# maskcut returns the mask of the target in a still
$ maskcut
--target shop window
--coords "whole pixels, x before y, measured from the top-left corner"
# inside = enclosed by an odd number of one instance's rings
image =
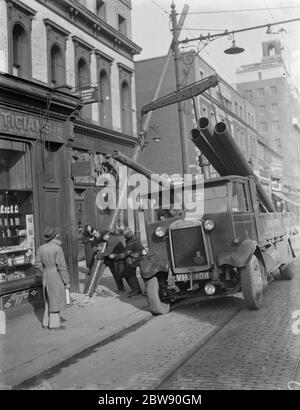
[[[119,15],[118,16],[118,29],[121,34],[126,35],[127,33],[127,25],[126,20],[123,16]]]
[[[105,70],[102,70],[100,74],[99,85],[100,98],[99,99],[100,121],[100,125],[104,127],[109,127],[111,124],[111,111],[110,90],[110,84],[109,77],[106,72]]]
[[[15,24],[13,28],[12,35],[12,56],[13,64],[12,71],[13,75],[20,77],[26,77],[28,73],[29,69],[28,64],[28,40],[26,32],[24,28],[19,24]]]
[[[130,88],[127,82],[125,80],[122,84],[121,89],[121,105],[122,125],[122,131],[126,134],[131,134],[132,129],[131,128],[131,97]]]
[[[103,0],[97,0],[96,3],[96,15],[103,20],[106,20],[106,16],[105,3]]]
[[[50,55],[51,61],[51,85],[54,86],[60,85],[65,83],[65,66],[64,61],[63,54],[61,50],[57,45],[53,45],[51,48],[51,57]]]
[[[0,257],[0,293],[13,292],[15,280],[19,285],[22,280],[30,275],[35,275],[34,262],[34,248],[35,250],[34,234],[33,199],[32,188],[30,151],[26,144],[19,143],[20,147],[16,149],[1,149],[0,152]],[[21,174],[27,173],[26,178]]]

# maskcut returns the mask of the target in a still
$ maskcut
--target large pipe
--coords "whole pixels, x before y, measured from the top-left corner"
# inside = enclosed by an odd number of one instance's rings
[[[243,155],[239,147],[234,140],[228,130],[225,123],[219,121],[215,127],[214,138],[222,145],[225,155],[232,163],[235,175],[239,175],[244,176],[254,175],[253,169],[250,166],[246,159]],[[275,212],[275,209],[273,203],[264,190],[256,175],[254,179],[256,184],[257,192],[259,198],[268,211]]]
[[[231,164],[230,170],[234,171],[230,174],[234,174],[244,176],[252,175],[253,171],[240,149],[232,137],[225,123],[223,122],[219,122],[215,125],[214,134],[214,140],[222,147],[228,162]]]
[[[214,134],[214,130],[212,125],[208,118],[202,116],[198,121],[198,126],[202,134],[210,145],[216,156],[218,160],[223,166],[223,172],[219,173],[222,176],[230,175],[235,174],[235,170],[232,166],[232,163],[228,157],[225,153],[222,144],[220,144],[219,140],[215,138]]]
[[[165,187],[170,186],[170,182],[165,178],[159,176],[152,171],[148,168],[117,150],[115,149],[112,153],[112,157],[119,162],[140,174],[144,175],[145,176],[150,180],[151,180],[156,183]]]
[[[191,130],[191,139],[192,141],[201,152],[213,166],[220,175],[222,176],[226,175],[226,169],[224,165],[210,145],[206,139],[198,128],[195,128]]]

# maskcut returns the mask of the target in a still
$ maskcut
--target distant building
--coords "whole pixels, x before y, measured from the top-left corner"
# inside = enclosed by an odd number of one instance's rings
[[[276,158],[277,163],[280,167],[281,156],[269,147],[264,138],[256,131],[256,115],[254,106],[246,98],[227,83],[219,75],[220,81],[218,86],[209,90],[197,97],[197,108],[199,116],[208,117],[213,124],[219,121],[228,121],[232,135],[268,192],[271,193],[271,181],[270,166],[272,158]],[[151,123],[147,138],[148,143],[140,158],[143,163],[155,172],[172,174],[182,172],[181,159],[181,152],[177,106],[176,104],[157,110],[152,113]],[[137,100],[138,111],[152,99],[154,91],[165,61],[165,56],[135,62]],[[210,75],[215,74],[215,70],[200,57],[192,52],[181,54],[180,61],[183,80],[185,85],[195,82]],[[174,91],[176,86],[174,64],[172,60],[159,95],[162,96]],[[186,138],[189,138],[190,131],[195,125],[195,119],[193,103],[190,99],[184,102],[186,130]],[[192,173],[200,172],[199,163],[199,152],[193,143],[189,141],[189,165]]]
[[[237,88],[240,93],[245,96],[255,109],[255,113],[257,121],[257,128],[260,133],[266,140],[269,146],[274,150],[283,156],[283,166],[281,178],[281,188],[287,191],[294,190],[300,190],[300,147],[299,130],[297,127],[300,121],[300,103],[299,93],[292,84],[283,55],[283,50],[279,40],[270,40],[262,43],[262,58],[261,62],[242,66],[236,71],[237,79]],[[277,180],[279,170],[277,164],[271,164],[272,176]]]

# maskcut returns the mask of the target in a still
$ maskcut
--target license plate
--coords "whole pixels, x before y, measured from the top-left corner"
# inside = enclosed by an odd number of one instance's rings
[[[177,274],[176,277],[176,281],[183,282],[190,280],[190,275],[192,275],[192,279],[195,280],[204,280],[209,279],[209,272],[197,272],[199,273],[185,274]]]

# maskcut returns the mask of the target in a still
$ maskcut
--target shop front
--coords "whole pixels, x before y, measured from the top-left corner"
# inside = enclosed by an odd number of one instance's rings
[[[79,104],[79,99],[66,92],[55,92],[47,87],[10,76],[0,76],[0,246],[0,309],[5,311],[8,316],[21,313],[29,308],[37,308],[43,304],[41,278],[35,268],[35,251],[44,242],[43,233],[47,225],[59,227],[64,250],[74,290],[77,283],[76,272],[71,263],[76,258],[70,251],[73,247],[71,215],[65,203],[71,203],[69,189],[71,178],[68,168],[68,159],[69,145],[72,140],[72,128],[69,117]],[[48,104],[51,95],[52,105]]]

